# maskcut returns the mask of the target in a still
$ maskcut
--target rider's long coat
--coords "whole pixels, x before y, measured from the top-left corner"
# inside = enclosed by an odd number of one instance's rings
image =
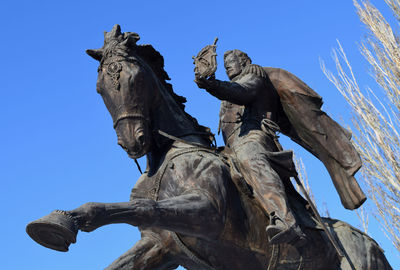
[[[348,209],[356,209],[367,199],[354,178],[354,174],[361,168],[361,160],[350,140],[351,134],[321,110],[322,103],[322,98],[302,81],[292,74],[287,71],[276,68],[264,68],[277,91],[280,97],[282,108],[279,120],[279,125],[283,133],[301,145],[323,162],[328,171],[339,194],[344,207]]]

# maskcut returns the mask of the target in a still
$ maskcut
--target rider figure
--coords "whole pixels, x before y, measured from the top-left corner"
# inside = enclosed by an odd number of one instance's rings
[[[253,194],[270,218],[270,225],[267,226],[266,231],[272,244],[287,243],[293,243],[297,245],[303,245],[306,241],[306,237],[298,225],[294,216],[289,207],[284,185],[282,181],[282,175],[286,178],[295,175],[291,151],[281,151],[275,132],[280,129],[276,123],[280,104],[279,97],[268,76],[261,66],[251,64],[251,60],[245,53],[235,49],[224,54],[224,65],[228,76],[231,81],[221,81],[213,78],[207,79],[197,76],[195,80],[199,88],[205,89],[212,95],[222,100],[220,114],[220,126],[226,146],[232,149],[239,165],[240,171],[247,182],[253,189]],[[272,163],[281,165],[277,167],[288,169],[278,171]]]

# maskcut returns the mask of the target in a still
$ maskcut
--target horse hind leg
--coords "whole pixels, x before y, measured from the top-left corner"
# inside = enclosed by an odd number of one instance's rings
[[[161,240],[156,238],[151,235],[143,235],[142,233],[142,238],[130,249],[113,262],[111,265],[106,268],[106,270],[165,270],[170,270],[175,269],[179,266],[173,260],[169,254],[168,247],[163,244]]]
[[[392,270],[392,268],[388,262],[382,250],[377,243],[366,235],[358,231],[356,231],[351,235],[351,239],[347,238],[347,241],[342,241],[345,252],[345,257],[342,258],[341,263],[341,270],[368,270],[372,269],[387,270]]]
[[[367,235],[346,223],[341,221],[328,219],[324,219],[330,226],[332,232],[338,241],[345,256],[340,260],[340,270],[369,270],[373,269],[386,270],[392,270],[392,268],[388,262],[383,252],[383,251],[375,241]]]

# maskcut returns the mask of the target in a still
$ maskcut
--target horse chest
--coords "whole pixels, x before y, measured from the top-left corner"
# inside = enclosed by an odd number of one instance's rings
[[[151,178],[153,177],[149,177],[145,174],[142,174],[135,185],[132,189],[131,191],[130,200],[141,198],[152,199],[154,195],[153,195],[155,191],[154,187],[155,187],[154,183],[155,181]]]
[[[198,165],[207,154],[205,155],[197,150],[197,152],[190,148],[188,149],[180,149],[168,154],[156,173],[150,176],[145,173],[140,177],[131,192],[131,200],[135,198],[148,198],[156,201],[177,196],[196,187],[196,179],[202,172],[197,167]]]

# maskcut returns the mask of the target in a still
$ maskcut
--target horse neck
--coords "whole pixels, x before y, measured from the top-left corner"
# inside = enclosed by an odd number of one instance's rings
[[[155,173],[164,161],[165,156],[171,149],[171,147],[174,142],[170,139],[160,134],[159,131],[162,131],[167,134],[181,139],[185,141],[199,144],[207,145],[207,142],[199,135],[194,122],[188,118],[186,114],[179,106],[165,87],[160,82],[156,82],[156,93],[151,111],[151,122],[153,133],[154,145],[147,157],[147,171],[151,174]]]
[[[179,106],[177,103],[161,83],[157,83],[159,96],[155,98],[156,101],[152,109],[152,124],[153,130],[157,135],[159,130],[164,132],[175,137],[186,139],[189,141],[201,143],[205,143],[203,139],[199,135],[196,128],[196,125],[186,114]]]

